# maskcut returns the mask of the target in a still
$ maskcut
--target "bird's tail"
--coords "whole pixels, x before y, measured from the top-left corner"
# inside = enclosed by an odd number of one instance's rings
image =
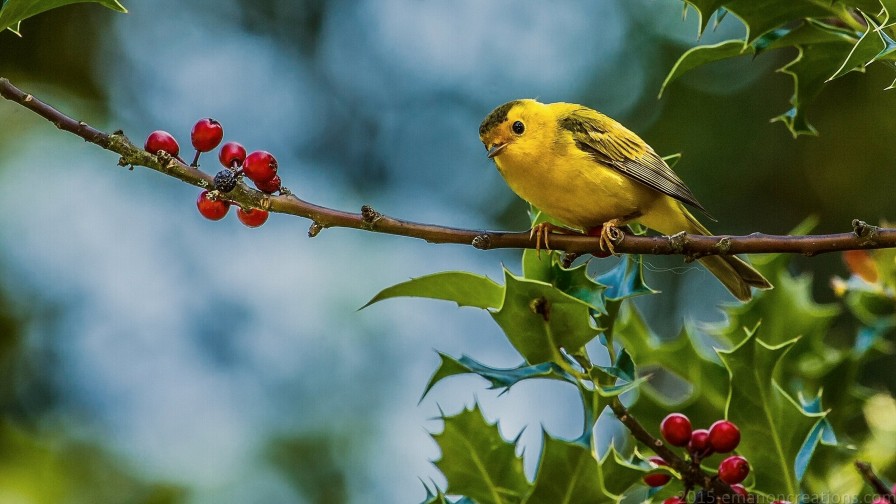
[[[698,260],[739,300],[746,301],[752,299],[751,287],[762,289],[769,289],[773,287],[765,277],[744,260],[732,255],[722,256],[717,255],[703,257]],[[694,234],[711,235],[710,231],[706,228],[679,202],[669,198],[679,209],[674,214],[684,217],[672,227],[670,222],[665,221],[662,226],[670,229],[655,229],[666,234],[672,234],[683,231]]]

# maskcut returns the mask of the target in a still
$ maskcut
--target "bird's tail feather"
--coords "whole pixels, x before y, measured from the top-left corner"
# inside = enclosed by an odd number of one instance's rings
[[[752,296],[751,287],[762,289],[769,289],[773,287],[765,277],[745,261],[735,256],[717,256],[700,257],[699,261],[738,299],[744,301],[750,300]],[[673,234],[683,230],[693,234],[711,235],[710,231],[706,228],[679,202],[673,200],[674,204],[678,206],[680,211],[667,213],[667,218],[670,213],[680,215],[685,218],[671,226],[668,221],[664,222],[669,229],[654,229],[667,234]],[[673,230],[672,226],[678,228]]]

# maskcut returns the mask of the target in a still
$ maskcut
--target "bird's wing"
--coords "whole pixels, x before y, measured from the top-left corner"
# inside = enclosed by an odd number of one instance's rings
[[[559,119],[559,126],[571,133],[576,147],[590,155],[597,163],[614,168],[625,175],[658,191],[701,210],[706,213],[705,209],[696,199],[692,192],[659,155],[636,135],[612,119],[593,110],[584,107],[573,111]]]

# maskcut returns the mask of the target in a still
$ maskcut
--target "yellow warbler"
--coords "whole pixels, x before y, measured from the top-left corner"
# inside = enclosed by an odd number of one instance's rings
[[[636,221],[667,236],[681,232],[706,235],[711,233],[685,208],[684,203],[706,212],[691,191],[654,150],[639,137],[616,121],[596,111],[581,105],[566,103],[543,104],[531,99],[510,101],[498,107],[485,118],[480,127],[480,137],[499,171],[514,192],[561,223],[586,233],[601,227],[601,246],[613,250],[612,236],[620,225]],[[733,256],[709,256],[698,259],[739,300],[751,299],[751,286],[766,289],[773,287],[760,273],[740,258]],[[534,228],[546,242],[552,226]]]

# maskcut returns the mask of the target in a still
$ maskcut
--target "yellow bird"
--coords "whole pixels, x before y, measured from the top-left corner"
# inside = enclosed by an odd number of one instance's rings
[[[543,104],[530,98],[505,103],[494,110],[482,121],[479,131],[481,140],[510,188],[521,197],[565,225],[586,232],[601,228],[601,248],[613,249],[612,237],[621,225],[636,221],[667,236],[682,232],[705,235],[712,234],[686,209],[685,204],[706,212],[691,191],[656,152],[637,135],[607,116],[581,105],[566,103]],[[772,285],[748,263],[735,256],[708,256],[698,259],[737,298],[745,301],[751,298],[751,286],[768,290]],[[544,235],[547,247],[549,226],[532,230]]]

